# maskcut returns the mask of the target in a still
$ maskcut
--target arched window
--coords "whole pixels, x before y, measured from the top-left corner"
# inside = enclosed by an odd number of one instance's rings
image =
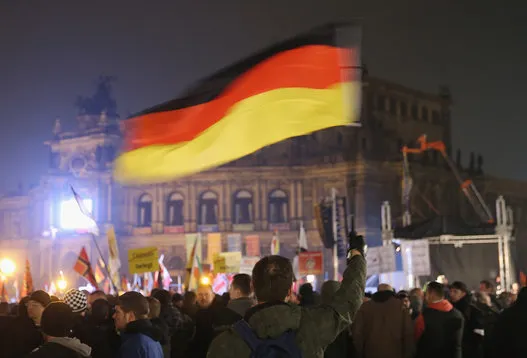
[[[170,194],[166,203],[166,225],[171,226],[184,226],[184,213],[183,209],[184,205],[184,197],[178,192]]]
[[[288,197],[286,193],[282,190],[277,189],[273,191],[269,194],[269,222],[273,224],[284,223],[288,223]]]
[[[249,191],[245,190],[241,190],[233,195],[233,211],[232,215],[233,219],[233,224],[248,224],[253,223],[253,199],[252,195]]]
[[[217,194],[211,191],[206,191],[200,195],[199,201],[198,212],[198,225],[218,225],[218,201]]]
[[[148,194],[144,194],[139,198],[138,207],[138,216],[137,223],[139,227],[150,227],[152,224],[152,197]]]

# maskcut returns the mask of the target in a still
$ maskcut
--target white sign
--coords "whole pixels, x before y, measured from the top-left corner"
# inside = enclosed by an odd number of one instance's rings
[[[396,266],[395,255],[393,247],[390,244],[389,246],[369,247],[368,248],[366,256],[367,264],[367,271],[369,275],[387,273],[396,271]]]
[[[239,273],[248,274],[248,275],[252,275],[252,271],[255,265],[260,259],[260,257],[242,257],[240,264],[240,268]]]
[[[419,240],[401,240],[401,249],[403,265],[403,269],[406,274],[416,276],[427,276],[431,274],[429,247],[429,243],[427,239],[423,239]]]

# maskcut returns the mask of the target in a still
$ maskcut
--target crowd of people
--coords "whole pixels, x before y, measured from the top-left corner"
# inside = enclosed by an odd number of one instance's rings
[[[61,299],[36,290],[9,310],[6,302],[0,306],[0,357],[13,358],[25,357],[38,358],[110,358],[261,357],[280,357],[435,358],[470,358],[525,357],[523,339],[527,329],[527,288],[523,288],[517,296],[509,294],[495,295],[490,282],[482,281],[479,292],[471,293],[461,281],[446,285],[433,281],[423,289],[395,292],[389,284],[381,284],[374,295],[365,294],[366,263],[361,252],[353,249],[341,282],[327,281],[322,285],[320,293],[315,292],[310,284],[304,284],[296,295],[291,289],[294,277],[290,261],[280,256],[267,256],[255,265],[252,275],[240,274],[234,276],[229,292],[221,296],[214,294],[211,286],[203,285],[182,295],[155,288],[148,297],[132,290],[117,297],[98,291],[89,293],[71,289]]]

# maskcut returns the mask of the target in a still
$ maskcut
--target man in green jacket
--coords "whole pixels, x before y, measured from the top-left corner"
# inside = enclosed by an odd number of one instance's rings
[[[311,308],[304,308],[284,302],[291,292],[293,280],[293,270],[290,261],[286,258],[279,256],[266,256],[254,266],[252,279],[255,295],[259,303],[247,312],[245,319],[258,338],[263,339],[275,339],[290,329],[295,333],[295,341],[304,358],[322,358],[326,347],[333,342],[339,333],[348,326],[361,305],[365,288],[366,270],[366,262],[360,250],[351,250],[349,254],[348,265],[343,275],[343,280],[339,289],[330,304]],[[207,358],[225,358],[229,357],[246,358],[251,357],[251,350],[242,338],[231,328],[219,336],[212,342],[208,352]]]

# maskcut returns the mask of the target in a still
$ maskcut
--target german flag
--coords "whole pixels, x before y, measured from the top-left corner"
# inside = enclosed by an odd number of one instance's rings
[[[116,159],[115,180],[125,184],[136,184],[168,181],[227,163],[285,139],[306,134],[326,128],[350,124],[358,118],[360,91],[358,48],[340,47],[336,46],[338,26],[328,25],[281,43],[229,67],[203,80],[181,97],[146,110],[127,120],[124,124],[124,152]]]

